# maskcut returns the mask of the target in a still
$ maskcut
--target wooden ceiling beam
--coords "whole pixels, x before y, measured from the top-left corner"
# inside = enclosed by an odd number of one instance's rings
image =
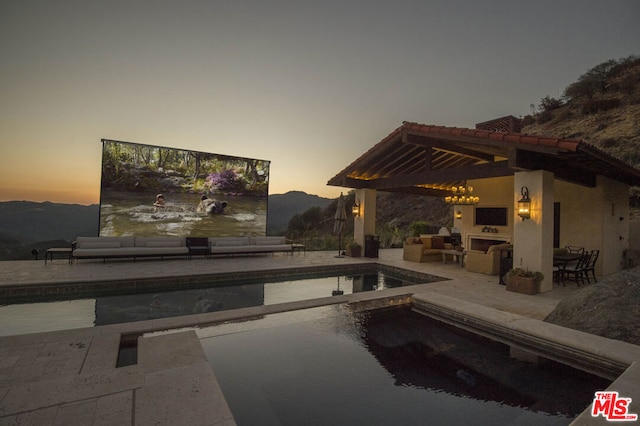
[[[385,178],[375,179],[368,181],[368,187],[375,189],[391,189],[401,187],[407,187],[424,184],[438,184],[442,182],[453,181],[458,181],[470,179],[479,179],[512,175],[513,171],[508,168],[507,161],[488,163],[463,167],[433,170],[424,173],[406,174]]]
[[[411,163],[417,155],[415,151],[419,151],[400,144],[391,151],[396,153],[392,156],[381,154],[370,160],[367,164],[363,166],[363,170],[368,172],[370,171],[374,171],[375,175],[382,176],[393,174],[395,170],[401,169],[405,165]],[[372,177],[371,172],[366,177]],[[420,148],[420,156],[422,152]]]
[[[402,142],[408,144],[426,147],[440,151],[446,152],[457,155],[460,155],[483,161],[493,161],[495,156],[467,148],[463,148],[455,144],[452,144],[451,141],[442,141],[412,133],[411,131],[407,131],[403,136]]]
[[[389,192],[410,194],[426,196],[436,197],[440,198],[445,196],[446,194],[442,191],[435,189],[420,187],[413,186],[409,187],[395,188],[391,190],[380,189],[380,192]]]
[[[407,133],[412,136],[422,137],[437,142],[443,142],[469,145],[488,146],[504,150],[505,146],[520,148],[530,151],[551,154],[557,154],[559,151],[558,147],[552,146],[531,144],[527,143],[522,143],[515,141],[496,140],[488,138],[459,135],[449,135],[440,133],[434,134],[421,132],[416,130],[407,130]]]

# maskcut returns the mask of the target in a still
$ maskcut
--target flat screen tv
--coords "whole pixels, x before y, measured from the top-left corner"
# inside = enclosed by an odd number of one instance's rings
[[[475,207],[475,225],[488,226],[508,226],[508,207]]]

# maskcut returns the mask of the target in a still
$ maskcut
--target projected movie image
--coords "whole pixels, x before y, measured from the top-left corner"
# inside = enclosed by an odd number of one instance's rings
[[[266,234],[269,167],[268,161],[110,140],[102,140],[103,145],[100,214],[100,236],[169,236],[173,237],[260,236]]]

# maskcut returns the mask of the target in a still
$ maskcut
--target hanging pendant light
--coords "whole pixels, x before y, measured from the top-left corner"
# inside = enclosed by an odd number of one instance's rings
[[[479,197],[473,195],[474,187],[465,185],[455,186],[449,189],[454,195],[444,197],[444,199],[447,204],[456,205],[477,205],[479,202]]]

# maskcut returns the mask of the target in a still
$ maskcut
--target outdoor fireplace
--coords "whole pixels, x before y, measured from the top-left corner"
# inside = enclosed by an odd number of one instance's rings
[[[509,242],[511,239],[510,235],[501,234],[493,233],[483,233],[481,234],[467,234],[466,239],[466,246],[469,250],[486,252],[491,245],[502,244]]]

